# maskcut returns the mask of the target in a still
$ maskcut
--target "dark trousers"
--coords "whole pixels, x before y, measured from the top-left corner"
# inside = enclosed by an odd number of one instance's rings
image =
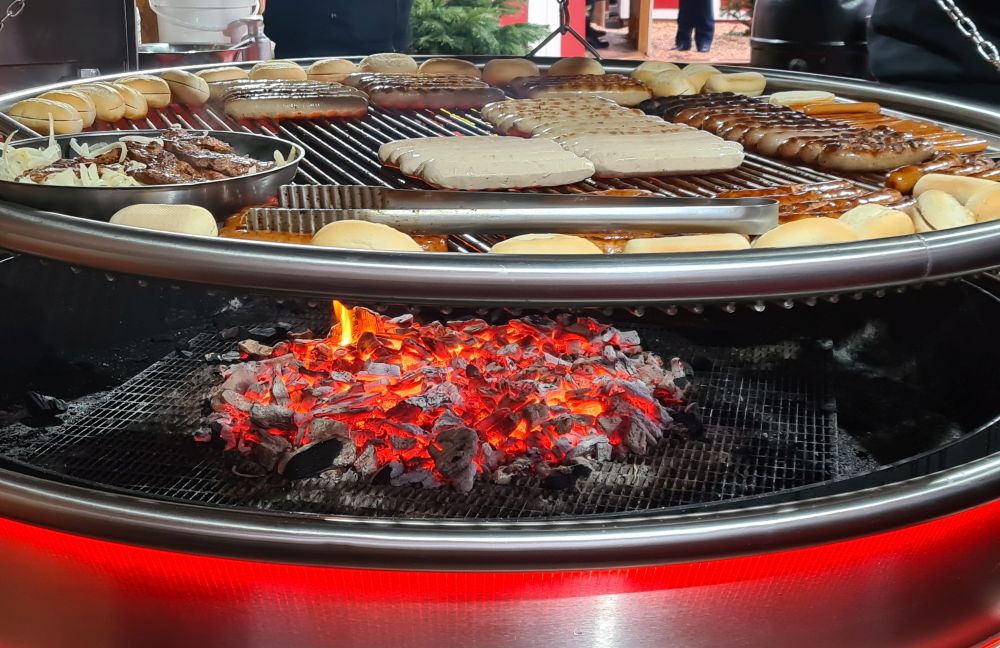
[[[678,23],[678,29],[675,44],[678,49],[690,49],[692,44],[692,30],[696,46],[700,49],[710,48],[713,40],[715,23],[712,4],[712,0],[679,0]]]

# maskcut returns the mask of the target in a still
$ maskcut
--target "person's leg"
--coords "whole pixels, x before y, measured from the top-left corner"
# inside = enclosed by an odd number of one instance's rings
[[[701,52],[706,52],[710,51],[714,35],[714,30],[715,24],[712,0],[697,0],[697,17],[694,24],[695,42],[697,49]]]
[[[692,2],[698,2],[698,0],[679,0],[679,5],[677,23],[677,32],[675,40],[675,49],[682,51],[690,50],[692,42],[692,32],[694,28],[692,12]]]

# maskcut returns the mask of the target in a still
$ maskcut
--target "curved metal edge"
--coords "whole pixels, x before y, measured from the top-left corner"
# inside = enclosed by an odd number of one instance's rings
[[[121,273],[271,292],[277,292],[369,302],[390,301],[404,295],[413,303],[496,305],[540,304],[551,307],[656,304],[771,299],[866,290],[949,277],[1000,265],[1000,221],[947,232],[826,247],[761,250],[750,253],[704,253],[683,255],[569,256],[556,259],[517,255],[416,254],[344,251],[276,243],[200,238],[112,225],[0,203],[0,248]]]
[[[281,563],[420,571],[548,571],[617,568],[719,559],[799,548],[861,537],[931,520],[996,500],[1000,491],[1000,453],[960,467],[887,486],[837,496],[709,514],[667,515],[606,520],[569,518],[553,521],[502,523],[447,521],[400,521],[248,512],[147,500],[60,484],[0,469],[0,516],[68,533],[166,550]]]

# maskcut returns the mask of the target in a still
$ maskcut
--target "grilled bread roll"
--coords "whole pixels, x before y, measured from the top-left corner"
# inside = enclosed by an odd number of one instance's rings
[[[970,225],[976,223],[976,216],[952,195],[941,190],[936,189],[924,190],[917,199],[917,208],[923,221],[934,230],[939,230]]]
[[[965,205],[966,208],[973,213],[979,223],[1000,219],[1000,183],[994,183],[995,187],[985,188],[973,194]]]
[[[648,85],[654,77],[663,72],[680,72],[680,67],[672,63],[660,61],[645,61],[629,74],[633,78]]]
[[[148,103],[144,95],[139,91],[129,86],[122,84],[115,83],[111,86],[121,94],[125,102],[126,109],[125,114],[125,119],[142,119],[146,117],[148,113]]]
[[[678,71],[665,71],[656,74],[646,84],[650,89],[655,97],[697,94],[697,90],[691,82],[691,78]]]
[[[762,95],[766,86],[766,79],[762,74],[755,72],[745,72],[732,74],[719,74],[708,76],[702,91],[708,93],[717,93],[730,92],[751,97]]]
[[[869,203],[861,205],[850,210],[841,215],[839,220],[854,229],[861,239],[874,239],[908,235],[915,233],[915,226],[912,218],[904,212],[888,208],[881,205]]]
[[[247,71],[235,66],[224,67],[201,70],[195,74],[210,84],[221,82],[232,81],[245,80],[249,78]]]
[[[480,79],[482,75],[478,67],[471,62],[459,59],[445,58],[430,58],[421,63],[418,69],[418,73],[424,75],[453,75],[466,76],[477,79]]]
[[[380,53],[367,56],[360,63],[358,67],[360,72],[390,73],[401,74],[415,74],[418,70],[418,65],[414,59],[409,55],[398,53]]]
[[[349,249],[418,252],[424,249],[408,235],[387,225],[355,220],[343,220],[331,223],[320,229],[312,238],[311,244],[317,246]]]
[[[550,254],[561,255],[584,254],[603,254],[602,250],[592,242],[584,238],[572,235],[553,233],[555,234],[527,234],[509,238],[496,244],[490,249],[490,253],[503,254]]]
[[[303,81],[307,80],[307,73],[302,67],[293,61],[279,60],[272,60],[257,63],[251,69],[248,76],[250,80],[270,80]]]
[[[696,88],[697,92],[701,92],[709,77],[715,75],[722,73],[712,66],[707,64],[691,64],[681,69],[682,73],[690,79],[692,85]]]
[[[669,71],[680,71],[681,68],[676,64],[664,61],[649,60],[642,63],[633,71],[636,72],[650,72],[654,74]]]
[[[127,108],[124,98],[120,92],[110,85],[105,83],[92,83],[74,86],[74,89],[85,94],[94,102],[95,106],[97,119],[107,122],[115,122],[122,119],[125,115]]]
[[[179,102],[194,106],[203,104],[210,98],[210,92],[208,84],[204,78],[183,70],[169,70],[160,75],[162,79],[166,81],[169,86],[173,99]]]
[[[953,196],[962,204],[967,203],[973,195],[980,191],[998,186],[996,181],[980,178],[961,176],[956,176],[934,173],[923,175],[913,187],[913,196],[918,198],[928,190],[940,190]]]
[[[18,122],[39,133],[44,134],[49,133],[51,116],[52,131],[56,134],[73,134],[82,131],[83,123],[80,113],[72,105],[58,101],[37,98],[24,100],[15,104],[8,110],[8,114]]]
[[[769,103],[777,105],[782,105],[796,108],[810,104],[833,103],[836,98],[834,94],[826,91],[783,91],[774,93],[769,97]]]
[[[584,57],[569,57],[558,60],[549,67],[548,72],[548,76],[567,76],[590,75],[604,75],[605,71],[601,63],[592,58]]]
[[[767,232],[755,240],[751,247],[760,249],[769,248],[794,247],[822,245],[857,241],[861,238],[854,229],[847,224],[836,219],[823,217],[819,217],[787,222]]]
[[[731,233],[717,233],[713,234],[688,235],[635,239],[627,241],[623,251],[627,254],[656,253],[683,253],[717,251],[745,250],[750,248],[750,244],[747,238],[743,235]]]
[[[120,78],[116,83],[122,85],[127,86],[141,93],[145,98],[149,108],[162,108],[168,106],[171,100],[171,93],[170,88],[167,82],[160,78],[152,75],[144,74],[137,74]]]
[[[236,67],[226,67],[222,68],[200,71],[196,74],[207,82],[211,101],[220,102],[227,90],[237,84],[248,80],[248,73],[243,69]]]
[[[349,75],[358,72],[358,66],[350,60],[337,58],[330,58],[317,61],[310,65],[307,71],[307,78],[311,81],[334,82],[340,83]]]
[[[83,128],[87,128],[93,125],[96,118],[96,107],[92,99],[87,95],[78,91],[72,90],[55,90],[43,94],[38,97],[40,99],[46,99],[71,105],[72,107],[76,109],[82,121]]]
[[[218,231],[216,221],[210,212],[202,207],[193,205],[147,204],[136,204],[124,208],[115,213],[109,221],[113,224],[198,236],[218,236]]]
[[[482,73],[482,81],[494,86],[502,86],[519,77],[538,76],[540,72],[536,64],[529,60],[521,58],[513,58],[509,59],[492,59],[485,64]]]

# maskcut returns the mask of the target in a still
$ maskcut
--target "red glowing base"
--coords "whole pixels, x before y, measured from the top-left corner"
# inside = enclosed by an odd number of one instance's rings
[[[964,648],[980,644],[1000,629],[1000,501],[948,517],[884,534],[805,549],[725,560],[630,569],[552,573],[426,573],[327,568],[242,561],[148,549],[70,535],[0,519],[0,645],[33,647],[240,646],[307,648],[314,646],[547,646],[681,647],[758,646]]]

